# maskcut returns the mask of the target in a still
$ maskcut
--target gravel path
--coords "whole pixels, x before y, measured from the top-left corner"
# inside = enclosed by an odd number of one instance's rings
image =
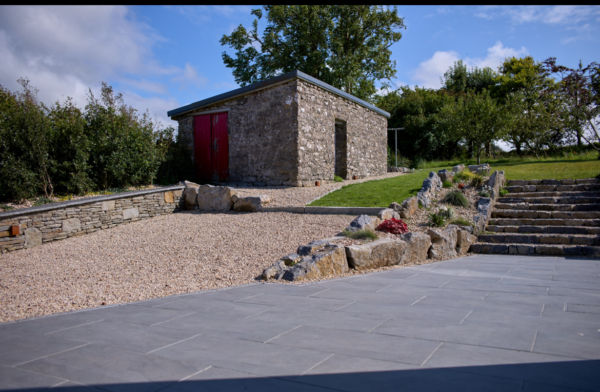
[[[324,184],[318,187],[285,187],[281,186],[269,187],[239,186],[231,185],[238,193],[241,197],[261,195],[267,195],[271,197],[271,201],[268,205],[269,207],[292,206],[304,206],[310,202],[336,189],[346,185],[388,178],[405,174],[395,172],[375,177],[371,177],[355,180],[345,180],[343,183],[335,182]]]
[[[295,251],[299,245],[336,235],[356,217],[341,215],[315,215],[274,212],[270,213],[234,213],[218,214],[178,213],[141,221],[86,235],[0,255],[0,322],[109,304],[123,303],[206,289],[212,289],[255,282],[255,278],[281,257]]]

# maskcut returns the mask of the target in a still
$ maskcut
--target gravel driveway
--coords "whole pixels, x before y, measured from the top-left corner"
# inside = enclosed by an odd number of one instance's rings
[[[196,212],[166,215],[44,245],[0,255],[0,322],[109,304],[123,303],[201,290],[251,283],[262,271],[284,255],[294,252],[299,245],[336,235],[356,217],[345,215],[315,215],[278,212],[264,213],[239,213],[201,214]]]

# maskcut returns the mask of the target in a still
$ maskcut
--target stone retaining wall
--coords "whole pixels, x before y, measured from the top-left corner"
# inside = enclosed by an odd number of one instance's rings
[[[112,195],[95,197],[50,204],[24,209],[14,210],[0,213],[0,252],[9,251],[37,246],[43,243],[91,233],[112,227],[179,211],[183,186],[174,186],[164,188],[129,192]]]

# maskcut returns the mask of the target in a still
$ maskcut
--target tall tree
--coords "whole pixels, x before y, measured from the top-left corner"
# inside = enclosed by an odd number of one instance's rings
[[[388,81],[396,75],[396,63],[390,59],[391,53],[390,46],[402,38],[400,30],[405,28],[404,19],[398,16],[397,7],[378,6],[322,5],[282,6],[270,5],[250,12],[257,17],[249,31],[241,24],[229,35],[224,35],[220,41],[222,45],[228,45],[237,52],[233,58],[224,51],[222,57],[226,66],[232,69],[236,82],[242,86],[267,79],[283,73],[299,70],[362,99],[369,99],[377,92],[376,82],[380,82],[382,87],[389,86]],[[264,16],[268,23],[261,38],[258,29],[258,21]]]
[[[488,90],[496,84],[495,78],[499,75],[494,70],[489,67],[480,68],[476,67],[469,69],[467,67],[462,60],[458,60],[446,71],[441,79],[443,86],[442,88],[451,93],[457,94],[472,91],[479,93],[486,89]]]

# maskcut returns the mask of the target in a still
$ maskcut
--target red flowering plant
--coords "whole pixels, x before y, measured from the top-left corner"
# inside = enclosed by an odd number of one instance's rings
[[[458,185],[458,189],[463,189],[465,186],[465,184],[463,183],[459,183]]]
[[[406,233],[409,231],[406,223],[401,219],[390,218],[381,223],[376,229],[376,230],[389,233],[395,234],[399,234]]]

